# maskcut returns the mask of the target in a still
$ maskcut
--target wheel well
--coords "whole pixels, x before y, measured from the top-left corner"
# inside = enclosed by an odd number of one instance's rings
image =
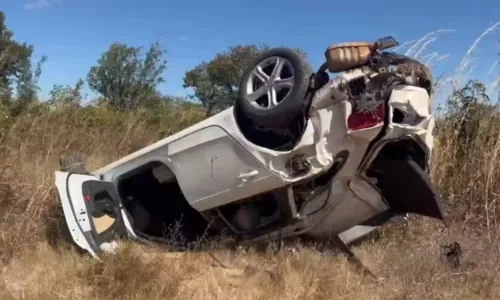
[[[410,213],[443,220],[444,216],[444,211],[441,197],[429,177],[429,170],[427,166],[429,155],[428,149],[410,138],[394,142],[385,145],[365,173],[367,177],[375,178],[375,185],[380,191],[389,205],[391,212],[399,214]]]
[[[391,159],[400,158],[408,154],[419,166],[422,170],[427,171],[428,167],[429,151],[422,145],[417,142],[412,138],[405,138],[400,140],[389,143],[383,146],[376,159]]]
[[[304,115],[299,115],[296,121],[291,123],[294,125],[285,130],[260,128],[249,118],[244,115],[238,108],[234,107],[233,111],[237,126],[244,137],[253,144],[273,150],[278,151],[288,151],[293,149],[300,139],[305,131],[307,125],[307,121]]]

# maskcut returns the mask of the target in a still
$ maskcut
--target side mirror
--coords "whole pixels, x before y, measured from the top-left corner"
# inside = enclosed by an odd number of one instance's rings
[[[398,42],[391,36],[385,36],[387,37],[380,38],[376,40],[374,44],[376,49],[383,50],[398,46],[399,46],[399,42]]]

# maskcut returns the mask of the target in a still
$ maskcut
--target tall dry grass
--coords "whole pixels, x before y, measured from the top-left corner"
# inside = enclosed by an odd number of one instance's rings
[[[20,247],[36,245],[41,239],[57,239],[57,234],[61,230],[59,223],[61,216],[57,214],[59,206],[53,182],[54,170],[59,169],[59,159],[64,153],[81,152],[87,157],[89,168],[101,166],[183,128],[202,119],[204,113],[194,108],[164,110],[162,118],[147,112],[124,113],[100,108],[91,108],[52,110],[42,104],[35,104],[24,113],[5,125],[4,133],[0,135],[0,167],[2,171],[0,177],[0,249],[4,249],[0,255],[7,258]],[[12,236],[22,236],[23,244],[12,243]]]
[[[203,118],[203,113],[195,109],[177,108],[164,112],[162,120],[145,112],[123,113],[97,108],[54,110],[35,106],[8,124],[0,138],[0,256],[1,260],[0,299],[281,299],[496,299],[500,297],[499,282],[500,243],[497,228],[500,186],[496,184],[500,162],[497,158],[500,129],[500,119],[493,113],[481,117],[477,133],[472,140],[463,141],[455,128],[459,119],[440,122],[432,164],[432,178],[445,196],[447,212],[452,219],[451,228],[445,229],[434,221],[413,217],[405,228],[388,227],[378,239],[361,244],[355,251],[368,266],[386,280],[377,283],[353,268],[342,255],[321,251],[312,246],[292,245],[294,251],[252,248],[233,250],[220,246],[209,248],[229,268],[224,268],[205,252],[172,253],[155,246],[128,244],[117,255],[105,257],[102,262],[80,255],[59,242],[61,227],[58,202],[53,185],[53,173],[58,167],[58,159],[64,153],[76,151],[84,153],[91,168],[100,166],[157,140]],[[439,246],[456,240],[462,243],[464,259],[460,267],[454,268],[444,261]]]
[[[498,227],[500,187],[498,183],[500,179],[500,161],[498,156],[500,148],[500,117],[496,110],[477,110],[468,116],[467,131],[462,127],[464,121],[458,113],[454,119],[438,122],[438,132],[432,162],[432,178],[446,199],[448,214],[462,222],[466,226],[472,225],[486,228],[489,235]]]

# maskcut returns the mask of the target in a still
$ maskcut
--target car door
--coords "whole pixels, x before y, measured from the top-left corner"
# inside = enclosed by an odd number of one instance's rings
[[[184,195],[192,207],[198,210],[203,211],[280,187],[285,184],[282,178],[275,174],[263,163],[258,160],[221,127],[217,126],[208,126],[202,129],[192,133],[172,142],[168,146],[168,157],[171,162],[172,167]]]
[[[56,186],[58,191],[66,222],[73,241],[81,248],[87,251],[94,257],[98,257],[98,252],[103,251],[113,251],[116,247],[115,239],[119,237],[126,236],[128,232],[125,225],[128,221],[122,208],[122,204],[115,187],[112,183],[100,180],[97,176],[89,174],[80,174],[57,171],[55,175]]]

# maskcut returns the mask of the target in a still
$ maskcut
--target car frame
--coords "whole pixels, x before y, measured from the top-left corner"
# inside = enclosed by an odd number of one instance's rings
[[[354,241],[393,219],[411,213],[443,219],[442,201],[425,174],[433,145],[432,129],[434,125],[428,89],[414,84],[416,76],[399,76],[401,83],[383,87],[388,93],[372,101],[354,93],[361,80],[365,86],[381,74],[393,74],[381,67],[368,66],[368,59],[358,65],[347,65],[337,78],[324,78],[326,63],[315,73],[311,72],[301,58],[288,49],[276,48],[266,52],[252,62],[243,76],[240,91],[240,102],[215,115],[94,171],[85,170],[82,156],[69,156],[63,160],[62,170],[56,171],[55,180],[69,232],[75,244],[97,258],[100,251],[113,251],[117,247],[116,238],[126,236],[139,240],[159,238],[159,227],[146,233],[155,221],[170,213],[175,215],[169,222],[178,221],[178,216],[185,216],[186,240],[195,240],[207,232],[227,232],[245,242],[269,241],[300,235],[322,239],[339,238],[346,244]],[[263,145],[254,137],[265,136],[270,128],[272,138],[289,131],[291,123],[301,125],[290,147],[284,149]],[[267,94],[269,107],[279,88],[286,84],[289,88],[288,93],[270,112],[255,106],[251,96],[257,93]],[[369,48],[367,58],[395,44],[386,37],[372,44],[354,45]],[[274,72],[281,64],[282,69],[287,63],[294,73],[287,82]],[[264,85],[253,90],[251,80],[266,81]],[[388,179],[375,171],[381,168],[392,177]],[[397,176],[401,170],[410,179],[406,182]],[[261,72],[268,64],[272,66],[272,73]],[[332,52],[338,48],[327,49],[327,61]],[[258,135],[250,133],[258,127]]]

